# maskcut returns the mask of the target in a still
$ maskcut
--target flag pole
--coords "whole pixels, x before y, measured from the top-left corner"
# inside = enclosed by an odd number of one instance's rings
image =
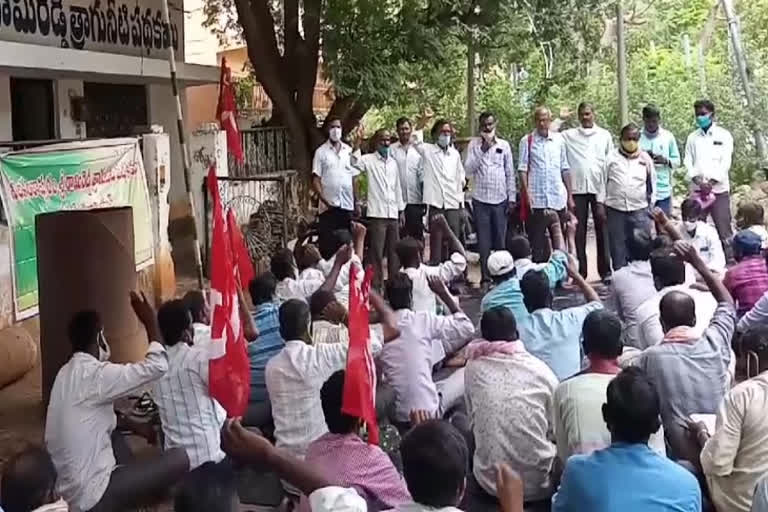
[[[169,44],[168,49],[168,56],[170,72],[170,79],[176,106],[177,116],[177,127],[179,142],[181,146],[185,185],[193,221],[192,225],[193,229],[194,251],[198,285],[201,291],[204,287],[201,251],[197,226],[196,212],[191,181],[191,158],[187,144],[177,78],[175,54],[171,39],[171,26],[169,13],[168,0],[161,0],[163,21],[167,31]]]

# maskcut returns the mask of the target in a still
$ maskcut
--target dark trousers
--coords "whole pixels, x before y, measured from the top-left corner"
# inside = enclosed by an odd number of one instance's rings
[[[715,201],[711,206],[708,212],[711,216],[714,223],[723,247],[727,261],[732,261],[732,256],[731,243],[733,235],[732,228],[732,221],[730,205],[730,196],[728,191],[720,194],[715,194]],[[705,214],[704,219],[707,219]]]
[[[533,261],[538,263],[548,261],[551,255],[552,249],[552,245],[550,239],[557,245],[564,247],[562,226],[565,222],[566,208],[559,211],[550,209],[532,209],[527,224],[528,235],[531,247]],[[548,233],[550,238],[546,238]]]
[[[426,205],[420,204],[408,204],[405,208],[404,215],[405,217],[404,236],[411,237],[423,241],[424,239],[424,222],[423,218],[426,213]]]
[[[626,212],[606,207],[608,235],[609,239],[610,253],[614,272],[627,265],[627,239],[632,233],[634,229],[643,229],[650,230],[651,220],[647,208]]]
[[[505,249],[505,243],[507,227],[507,207],[508,203],[506,201],[496,204],[491,204],[473,200],[473,209],[475,228],[480,259],[482,280],[490,280],[487,267],[487,261],[490,254],[491,250],[501,250]]]
[[[671,214],[672,200],[671,195],[670,197],[656,201],[655,206],[659,208],[668,216]]]
[[[374,264],[375,272],[373,282],[375,287],[378,289],[383,281],[383,259],[386,249],[387,260],[388,276],[393,276],[399,271],[400,265],[396,250],[397,244],[399,240],[399,219],[372,218],[368,218],[369,256],[370,263]]]
[[[189,470],[189,460],[184,449],[170,449],[157,456],[138,460],[134,460],[125,440],[116,430],[112,435],[112,444],[118,466],[112,473],[107,488],[100,501],[92,508],[90,512],[111,512],[137,508],[150,505],[156,500],[164,495],[172,485],[179,481]]]
[[[579,266],[579,272],[582,277],[587,277],[588,269],[588,265],[586,249],[587,231],[587,223],[590,211],[591,210],[595,231],[598,272],[603,279],[611,274],[610,258],[607,241],[605,221],[595,214],[597,203],[596,194],[574,194],[573,197],[575,204],[575,214],[578,222],[575,234],[575,239],[576,249]]]
[[[318,222],[318,241],[319,249],[324,258],[332,257],[334,242],[333,232],[339,229],[350,230],[353,211],[332,207],[319,215]]]
[[[441,214],[444,215],[451,230],[462,243],[464,243],[462,225],[462,209],[446,209],[429,206],[430,228],[430,260],[434,263],[439,263],[447,260],[450,256],[448,246],[441,230],[435,226],[432,220],[434,216]]]

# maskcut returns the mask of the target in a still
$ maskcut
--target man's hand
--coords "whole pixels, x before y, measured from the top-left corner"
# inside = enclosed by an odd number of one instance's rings
[[[410,413],[410,418],[411,426],[414,427],[420,424],[431,420],[436,419],[436,415],[425,410],[412,410]]]
[[[594,213],[595,216],[600,222],[605,223],[607,220],[607,215],[605,207],[606,206],[602,203],[596,203]]]
[[[496,466],[496,474],[497,494],[500,504],[500,508],[502,512],[523,512],[523,499],[524,491],[523,482],[519,474],[513,470],[505,463],[498,463]]]
[[[575,212],[575,202],[572,196],[569,195],[568,199],[567,200],[567,207],[570,212]]]
[[[274,449],[270,442],[265,438],[253,432],[249,431],[242,426],[239,419],[227,419],[221,431],[221,446],[223,451],[232,458],[254,464],[259,464],[268,465],[268,460]]]
[[[703,180],[700,185],[699,188],[702,193],[706,195],[710,194],[712,191],[712,183],[709,181]]]
[[[340,267],[349,262],[352,256],[353,252],[353,246],[350,244],[345,244],[336,251],[334,263]]]
[[[446,218],[445,218],[444,214],[437,214],[432,216],[431,220],[434,226],[441,230],[449,230],[450,228]]]
[[[442,279],[438,276],[428,276],[427,278],[429,287],[432,292],[437,296],[441,297],[449,293],[445,284]]]
[[[399,212],[398,217],[399,228],[400,226],[401,228],[405,226],[405,216],[404,212]]]
[[[697,263],[703,263],[699,254],[695,247],[690,242],[679,240],[674,243],[673,248],[674,253],[678,255],[682,260],[689,263],[695,267],[697,267]]]
[[[570,254],[568,254],[567,268],[566,266],[568,275],[572,278],[575,278],[576,276],[580,276],[578,268],[578,263],[574,257]]]
[[[324,308],[322,312],[322,316],[327,320],[333,323],[342,324],[346,324],[348,319],[348,314],[347,309],[340,303],[335,301],[330,303]]]
[[[157,326],[157,317],[154,308],[146,298],[143,292],[140,292],[140,295],[132,291],[130,294],[130,301],[133,310],[140,322],[148,329],[152,326]],[[155,342],[159,340],[151,340]]]
[[[695,442],[699,449],[703,448],[709,438],[712,433],[709,433],[706,425],[702,422],[695,422],[689,420],[686,426],[688,431],[690,435],[691,440]]]
[[[351,224],[351,232],[352,236],[356,239],[361,236],[364,236],[368,229],[361,223],[352,221]]]
[[[362,208],[360,203],[356,201],[355,202],[353,212],[354,217],[358,218],[361,217],[362,213]]]
[[[516,201],[514,200],[509,200],[507,206],[507,215],[508,215],[514,212],[516,205]]]
[[[662,228],[666,227],[669,222],[669,220],[666,215],[664,211],[659,207],[655,207],[652,211],[652,216],[655,222]]]
[[[653,154],[652,156],[654,163],[659,165],[668,166],[669,164],[669,160],[665,157],[662,155]]]

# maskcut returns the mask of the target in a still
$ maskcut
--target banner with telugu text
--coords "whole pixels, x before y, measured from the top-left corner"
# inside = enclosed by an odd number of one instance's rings
[[[142,156],[137,139],[106,139],[102,140],[65,143],[0,155],[0,173],[2,180],[2,200],[10,230],[14,309],[16,321],[35,315],[38,309],[38,299],[35,218],[38,214],[64,210],[85,210],[101,208],[131,206],[133,211],[135,258],[137,271],[154,263],[151,212]]]

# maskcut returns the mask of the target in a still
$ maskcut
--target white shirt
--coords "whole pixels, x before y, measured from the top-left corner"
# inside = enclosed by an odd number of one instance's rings
[[[566,146],[566,153],[570,169],[572,190],[572,194],[597,194],[603,187],[604,179],[608,157],[613,152],[614,148],[612,136],[607,130],[595,125],[592,129],[587,129],[580,127],[567,130],[562,133]]]
[[[472,321],[462,312],[447,316],[439,316],[433,313],[420,312],[416,313],[409,310],[397,310],[396,314],[400,336],[386,344],[378,358],[378,363],[395,394],[395,409],[394,418],[398,421],[408,422],[411,410],[425,410],[431,413],[438,412],[440,403],[437,390],[432,378],[432,372],[434,349],[433,340],[438,339],[450,342],[457,340],[468,340],[474,332]]]
[[[314,276],[307,278],[300,278],[296,279],[288,277],[277,283],[275,290],[275,296],[280,303],[293,299],[297,299],[306,301],[324,284],[325,280],[318,279]]]
[[[566,380],[559,384],[554,395],[553,424],[559,460],[565,463],[570,456],[576,454],[589,454],[596,450],[608,447],[611,443],[611,436],[601,412],[602,405],[606,402],[607,387],[616,375],[600,373],[585,373]],[[667,456],[663,428],[651,435],[648,445],[661,456]]]
[[[733,144],[733,138],[729,131],[721,127],[714,122],[707,132],[698,129],[690,134],[687,139],[685,148],[684,165],[687,170],[687,177],[690,181],[695,177],[699,176],[705,179],[718,181],[712,188],[713,192],[717,194],[729,191],[730,187],[729,173],[732,162]],[[699,188],[692,184],[694,190]]]
[[[358,271],[362,271],[362,263],[356,254],[353,254],[350,260],[342,266],[335,285],[333,291],[336,298],[343,305],[348,306],[349,298],[349,284],[350,268],[352,264],[356,265]],[[328,260],[320,260],[317,265],[326,278],[332,271],[335,261],[335,255]]]
[[[417,150],[415,144],[402,145],[399,141],[390,145],[390,153],[397,163],[398,167],[401,186],[404,200],[406,204],[421,204],[423,201],[423,180],[424,182],[422,159],[421,155]]]
[[[487,150],[483,151],[483,141],[482,137],[476,137],[469,142],[466,152],[465,169],[468,177],[472,177],[472,196],[474,200],[489,204],[498,204],[503,202],[516,200],[515,170],[512,151],[508,142],[495,136]]]
[[[46,421],[45,443],[58,474],[56,485],[56,490],[68,503],[74,512],[82,512],[93,508],[103,496],[116,465],[110,437],[116,426],[114,403],[116,399],[130,395],[163,376],[168,370],[168,357],[161,343],[151,342],[144,361],[131,364],[116,364],[99,361],[91,355],[77,351],[57,374],[51,392]]]
[[[663,340],[664,334],[660,321],[659,305],[662,298],[670,291],[681,291],[686,293],[694,299],[695,306],[696,322],[694,329],[696,336],[701,336],[709,324],[718,305],[711,293],[693,289],[687,284],[680,285],[670,286],[658,291],[656,295],[645,302],[637,309],[637,319],[638,331],[636,348],[643,350],[659,344]]]
[[[226,419],[226,412],[222,407],[209,393],[209,363],[211,354],[207,345],[189,347],[185,342],[166,348],[169,360],[169,370],[163,378],[153,384],[151,394],[157,405],[163,430],[165,449],[184,448],[190,461],[190,471],[209,461],[217,463],[224,459],[225,455],[220,446],[221,429]]]
[[[435,276],[439,277],[444,283],[449,284],[466,270],[467,263],[465,257],[458,253],[453,253],[448,261],[435,265],[426,265],[422,263],[418,268],[402,268],[401,272],[405,273],[411,279],[413,286],[412,294],[413,298],[412,310],[416,312],[422,312],[437,313],[437,298],[429,287],[428,281],[428,277]]]
[[[643,303],[657,294],[649,260],[644,261],[631,261],[625,266],[614,272],[612,283],[616,300],[617,312],[624,322],[624,343],[633,347],[637,345],[638,332],[638,309]]]
[[[400,180],[400,176],[396,160],[391,157],[384,158],[377,151],[363,156],[360,160],[358,166],[361,172],[366,173],[368,178],[367,201],[367,217],[374,218],[397,219],[400,211],[404,210],[405,206]]]
[[[446,151],[434,144],[418,144],[416,147],[422,157],[423,173],[423,199],[425,204],[438,208],[449,209],[461,209],[464,199],[463,189],[465,182],[465,172],[459,152],[454,147],[448,147]]]
[[[490,494],[497,495],[495,463],[504,461],[519,472],[524,484],[524,497],[526,501],[544,499],[550,495],[550,473],[556,453],[555,445],[550,441],[553,395],[559,380],[546,364],[526,351],[520,341],[514,343],[520,347],[514,354],[491,354],[467,362],[465,377],[465,394],[467,409],[476,443],[474,458],[474,474],[481,487]]]
[[[320,399],[320,389],[327,379],[335,372],[344,369],[346,364],[347,346],[340,344],[331,344],[309,345],[300,340],[287,341],[283,350],[268,361],[265,371],[265,380],[272,407],[275,430],[276,445],[292,455],[303,459],[309,444],[320,436],[326,433],[327,429]]]
[[[347,144],[340,142],[340,149],[337,153],[330,141],[327,141],[315,150],[312,167],[313,175],[320,176],[324,197],[332,206],[351,211],[354,207],[353,177],[359,173],[351,164],[352,149]]]
[[[692,242],[698,251],[707,268],[713,272],[719,274],[724,274],[726,267],[726,262],[724,253],[719,236],[715,227],[701,221],[696,222],[696,229],[693,237],[688,233],[683,224],[678,225],[678,230],[684,239]]]
[[[655,167],[647,153],[641,152],[637,158],[628,158],[616,150],[610,156],[607,163],[604,189],[597,193],[597,201],[603,203],[607,206],[623,212],[629,212],[643,209],[649,206],[648,186],[651,188],[650,201],[652,205],[655,201],[655,192],[656,182]]]

